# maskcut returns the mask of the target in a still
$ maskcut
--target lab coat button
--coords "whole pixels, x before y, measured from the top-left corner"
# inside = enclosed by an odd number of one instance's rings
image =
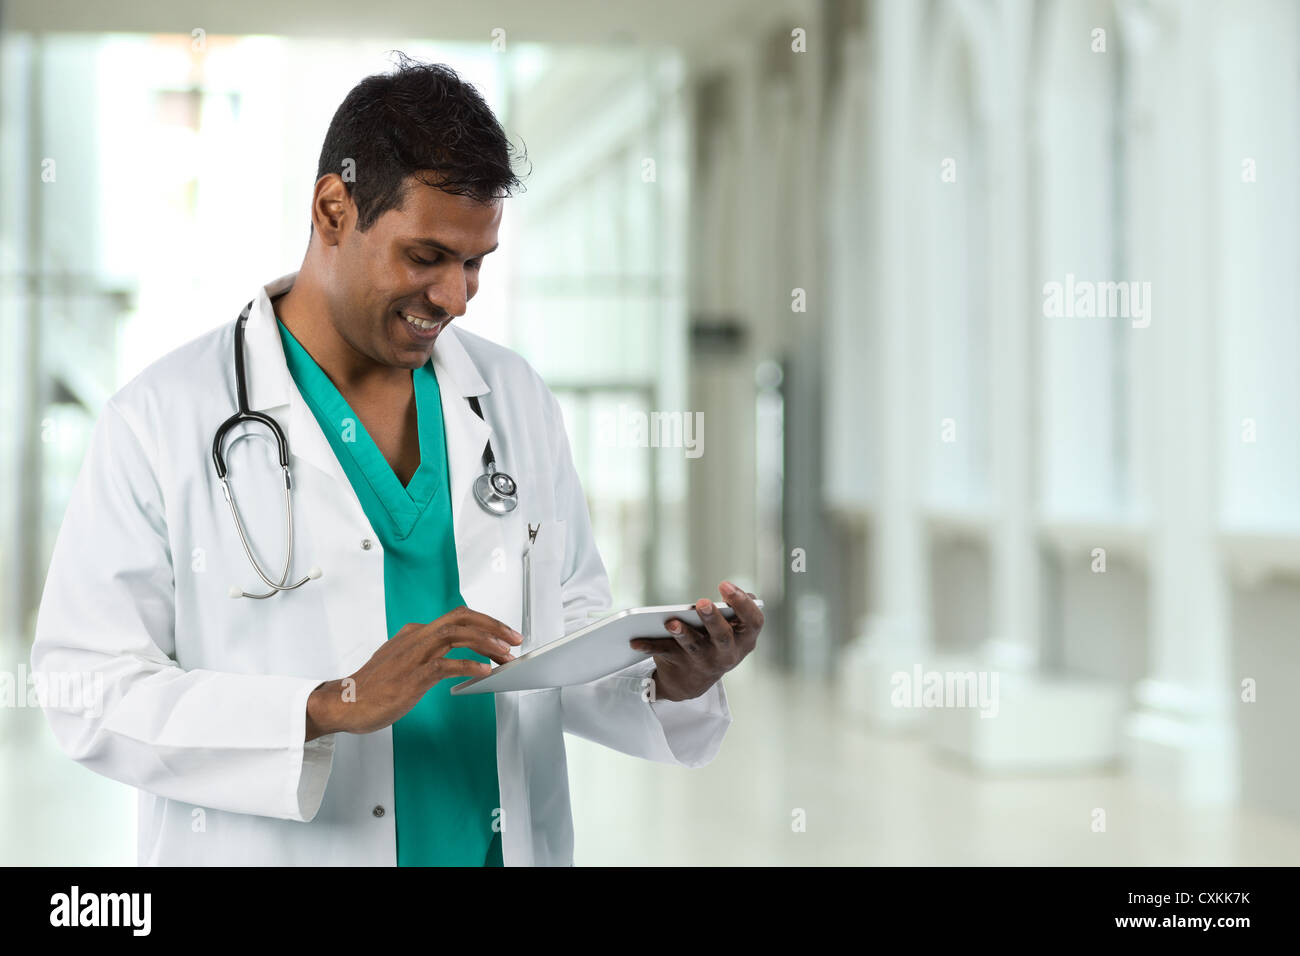
[[[370,550],[372,547],[372,541],[368,538],[362,540],[361,544],[362,550]]]
[[[372,811],[373,816],[377,818],[383,817],[385,814],[385,808],[381,805],[376,805]]]

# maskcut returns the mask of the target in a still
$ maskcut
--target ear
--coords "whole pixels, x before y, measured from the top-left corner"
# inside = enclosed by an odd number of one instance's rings
[[[356,224],[356,208],[339,174],[330,173],[323,176],[317,181],[314,189],[311,216],[314,231],[318,234],[325,245],[336,245],[340,243],[346,231]]]

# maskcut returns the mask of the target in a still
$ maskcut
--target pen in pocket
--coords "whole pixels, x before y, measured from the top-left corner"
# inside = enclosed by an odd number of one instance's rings
[[[540,529],[540,522],[536,527],[528,525],[529,540],[523,555],[523,586],[522,633],[525,645],[531,638],[531,548]]]

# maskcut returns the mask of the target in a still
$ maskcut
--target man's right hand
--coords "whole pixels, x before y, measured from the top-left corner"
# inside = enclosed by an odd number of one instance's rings
[[[410,711],[434,684],[449,677],[485,677],[492,669],[486,662],[444,656],[455,648],[468,648],[500,664],[514,659],[510,649],[521,644],[523,637],[496,619],[462,606],[431,622],[407,624],[373,654],[366,664],[347,679],[329,681],[318,686],[308,699],[305,741],[336,732],[363,734],[386,728]]]

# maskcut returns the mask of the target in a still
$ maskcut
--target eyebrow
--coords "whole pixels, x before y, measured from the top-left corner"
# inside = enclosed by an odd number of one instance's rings
[[[459,253],[455,250],[431,238],[413,238],[413,242],[433,248],[448,254],[454,257],[458,257]],[[491,248],[477,255],[467,258],[480,258],[496,250],[499,246],[499,242]]]

